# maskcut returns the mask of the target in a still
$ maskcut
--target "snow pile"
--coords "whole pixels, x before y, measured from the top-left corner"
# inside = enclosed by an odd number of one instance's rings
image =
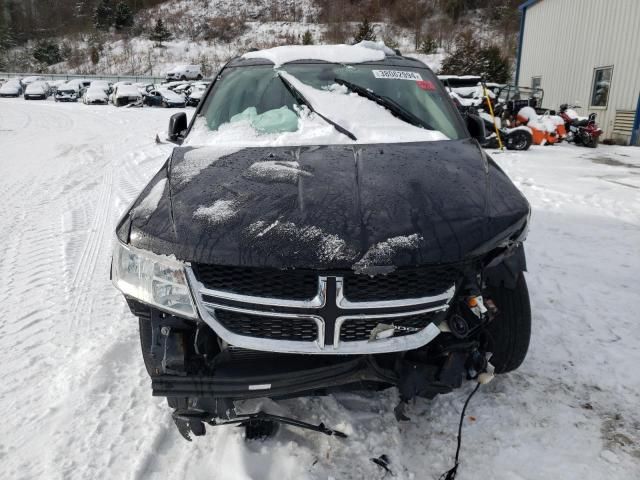
[[[319,261],[324,262],[332,262],[338,260],[349,260],[354,258],[355,254],[346,244],[346,242],[337,235],[328,233],[316,226],[299,226],[292,222],[282,222],[277,220],[270,224],[264,221],[259,221],[252,224],[247,228],[248,235],[257,239],[261,239],[265,242],[278,244],[283,241],[292,242],[292,241],[307,245],[314,245],[316,248],[316,254]]]
[[[353,46],[367,48],[384,52],[385,55],[396,55],[395,51],[385,45],[384,41],[374,41],[364,40],[356,44]]]
[[[330,90],[319,90],[300,81],[292,75],[286,72],[279,73],[292,84],[310,103],[314,109],[325,116],[351,132],[357,137],[359,143],[390,143],[445,140],[449,139],[442,133],[417,127],[397,118],[382,106],[355,93],[350,93],[346,86],[333,85]]]
[[[385,52],[379,48],[370,48],[369,46],[349,45],[308,45],[306,46],[283,46],[252,52],[245,53],[241,58],[250,59],[264,59],[273,62],[275,68],[287,63],[299,60],[316,60],[334,63],[352,64],[370,61],[380,61],[385,59]]]
[[[203,219],[214,225],[218,225],[226,222],[234,218],[238,213],[236,206],[236,202],[232,200],[217,200],[214,204],[208,207],[200,206],[194,213],[194,217],[198,219]]]
[[[163,178],[157,182],[135,208],[134,211],[137,217],[143,218],[147,218],[156,210],[164,192],[166,184],[166,179]]]
[[[300,168],[299,163],[294,161],[264,161],[253,163],[242,175],[253,180],[264,181],[271,181],[289,183],[296,183],[300,176],[310,177],[312,174]]]
[[[393,260],[398,253],[405,252],[409,252],[417,250],[424,239],[420,234],[413,234],[408,236],[399,236],[390,238],[374,245],[354,264],[353,269],[358,273],[381,273],[388,272],[393,270]],[[381,269],[378,267],[390,267],[387,269]]]

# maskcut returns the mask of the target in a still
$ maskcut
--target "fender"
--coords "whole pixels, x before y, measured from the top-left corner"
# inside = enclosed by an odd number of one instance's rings
[[[526,260],[524,246],[521,242],[518,246],[513,249],[511,253],[504,256],[498,264],[486,268],[484,272],[485,281],[488,286],[495,287],[505,286],[510,289],[514,289],[518,278],[521,272],[527,271]]]

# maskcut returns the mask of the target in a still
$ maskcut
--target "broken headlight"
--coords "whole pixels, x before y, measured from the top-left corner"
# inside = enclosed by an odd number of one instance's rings
[[[184,264],[174,258],[157,255],[147,251],[124,245],[116,240],[113,254],[112,265],[112,280],[115,286],[126,295],[174,314],[191,318],[196,318],[196,312],[188,284],[186,278]]]

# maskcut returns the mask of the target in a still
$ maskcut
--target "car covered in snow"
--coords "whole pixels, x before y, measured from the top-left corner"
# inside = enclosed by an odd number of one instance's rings
[[[105,80],[93,80],[90,84],[89,88],[93,87],[95,88],[99,88],[101,89],[108,95],[113,91],[113,87],[111,83]]]
[[[10,79],[0,87],[0,97],[18,97],[22,95],[23,91],[23,86],[18,79]]]
[[[81,99],[83,95],[85,90],[83,86],[79,81],[75,80],[71,80],[60,86],[59,85],[54,94],[54,98],[56,102],[76,102]]]
[[[28,76],[23,78],[22,77],[21,83],[25,86],[35,82],[42,82],[47,80],[44,77],[40,76]]]
[[[202,80],[203,76],[201,72],[201,65],[178,65],[173,68],[167,72],[166,77],[166,82],[179,80],[181,81],[190,80]]]
[[[118,107],[133,104],[137,104],[142,102],[142,94],[136,86],[125,83],[120,84],[116,84],[110,98],[112,104]]]
[[[24,90],[24,99],[29,100],[38,99],[45,100],[49,97],[51,93],[51,89],[46,81],[34,81],[34,82],[27,84]]]
[[[208,83],[204,82],[196,82],[189,87],[186,91],[187,99],[187,106],[197,106],[202,98],[206,92],[208,87]]]
[[[282,422],[334,435],[334,430],[260,412],[241,412],[235,402],[256,397],[288,398],[344,391],[398,389],[399,404],[389,405],[400,419],[406,403],[417,396],[431,398],[460,387],[467,378],[484,384],[496,374],[516,370],[527,354],[531,320],[523,243],[527,233],[530,210],[527,200],[477,142],[485,136],[482,120],[472,114],[462,116],[437,78],[425,64],[387,49],[345,46],[282,47],[247,53],[230,61],[221,71],[188,124],[185,112],[172,115],[166,139],[177,144],[169,158],[125,213],[117,225],[110,277],[139,321],[142,354],[154,395],[167,397],[177,427],[185,438],[205,434],[205,425],[242,424],[252,436],[257,425]]]
[[[105,105],[109,103],[109,99],[108,95],[105,91],[104,86],[100,85],[92,85],[84,92],[82,99],[83,103],[89,105]]]
[[[181,108],[185,106],[186,102],[184,95],[175,92],[166,88],[153,88],[145,93],[143,96],[143,105],[154,106],[169,108],[174,107]]]

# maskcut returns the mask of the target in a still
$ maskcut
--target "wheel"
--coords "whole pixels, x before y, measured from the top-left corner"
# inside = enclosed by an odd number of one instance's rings
[[[183,74],[180,78],[181,81],[186,81],[186,76],[184,75]]]
[[[598,145],[599,141],[598,137],[593,137],[589,136],[589,137],[585,139],[584,143],[584,147],[585,146],[589,148],[596,148]]]
[[[487,338],[487,351],[494,353],[490,361],[495,367],[496,373],[506,373],[517,369],[525,359],[529,346],[531,331],[531,311],[527,285],[523,274],[521,273],[513,289],[504,286],[488,288],[487,296],[493,300],[497,308],[498,312],[493,320],[486,328]]]
[[[201,79],[202,81],[203,77],[201,74],[198,74],[196,78],[196,80],[200,81]]]
[[[163,100],[161,106],[164,108],[168,108],[169,106],[166,101]]]
[[[528,132],[524,130],[517,130],[512,132],[507,136],[505,141],[507,150],[512,150],[523,151],[529,149],[532,143],[532,135]]]

